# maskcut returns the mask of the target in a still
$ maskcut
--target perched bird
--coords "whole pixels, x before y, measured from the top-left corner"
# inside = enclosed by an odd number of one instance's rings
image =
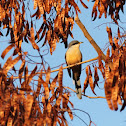
[[[80,42],[76,40],[72,41],[71,41],[68,46],[68,50],[66,51],[65,58],[67,65],[72,65],[78,63],[82,61],[82,56],[81,52],[79,48],[81,43],[82,43],[84,42]],[[77,97],[80,99],[82,99],[81,92],[81,85],[80,81],[81,67],[81,63],[80,65],[76,65],[72,67],[67,69],[70,77],[71,77],[71,69],[72,71],[72,77],[75,85]]]

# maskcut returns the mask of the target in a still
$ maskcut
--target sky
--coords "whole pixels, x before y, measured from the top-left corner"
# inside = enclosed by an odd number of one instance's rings
[[[105,99],[90,99],[83,96],[81,101],[78,99],[75,93],[71,93],[71,95],[70,99],[73,103],[74,104],[74,108],[82,110],[86,112],[90,115],[92,121],[98,126],[126,126],[126,109],[124,109],[121,113],[118,109],[118,111],[114,111],[110,110]],[[91,16],[93,2],[89,2],[85,1],[86,5],[90,8],[87,9],[83,8],[83,7],[80,3],[79,5],[81,12],[82,13],[78,15],[81,21],[85,26],[87,29],[89,33],[97,43],[102,50],[106,47],[106,43],[108,46],[108,38],[106,30],[106,26],[111,26],[115,34],[118,28],[114,25],[106,23],[107,22],[111,22],[110,18],[105,19],[103,14],[102,19],[97,19],[94,21],[92,21]],[[84,36],[82,32],[79,28],[75,22],[74,27],[72,32],[74,37],[74,40],[76,40],[84,42],[80,47],[83,57],[83,61],[88,60],[94,58],[98,56],[96,52],[92,46]],[[47,62],[50,63],[50,67],[52,68],[56,66],[58,66],[65,62],[65,54],[66,50],[63,43],[57,43],[57,45],[56,49],[53,53],[53,55],[49,54],[44,57]],[[67,120],[68,118],[68,122],[69,126],[86,126],[83,121],[86,121],[84,122],[88,124],[89,124],[89,120],[88,115],[84,113],[77,110],[75,111],[74,109],[74,112],[77,116],[76,116],[75,115],[73,120],[71,121],[67,113],[66,116]],[[64,70],[63,71],[63,82],[64,86],[67,86],[75,90],[75,86],[73,84],[72,80],[69,76],[66,69]],[[100,90],[97,86],[95,90],[97,96],[104,96],[104,85],[102,77],[101,79],[98,84],[99,84]],[[91,64],[91,62],[89,63],[82,64],[81,82],[82,88],[83,90],[83,87],[84,81],[86,77],[85,72],[85,67],[89,64]],[[88,85],[88,89],[86,91],[86,95],[90,96],[94,96],[89,86]],[[28,51],[29,52],[31,51],[28,46],[30,46],[28,44],[24,43],[24,50]],[[120,12],[122,21],[126,21],[126,16]],[[7,43],[3,45],[5,46],[0,46],[0,50],[1,52],[7,47]],[[1,60],[2,65],[4,63],[6,59],[9,54],[5,57],[5,60]],[[69,37],[67,42],[71,42],[73,39]],[[57,73],[56,71],[55,73],[51,73],[51,76],[55,76]],[[7,38],[2,38],[1,42],[7,40]],[[32,54],[37,55],[36,52],[31,52]],[[84,120],[82,121],[77,117],[78,116],[82,119]],[[120,24],[124,26],[126,25],[124,24]],[[53,69],[59,69],[57,68],[59,67],[55,68]],[[45,45],[45,49],[47,48]],[[99,74],[100,76],[100,71]],[[120,105],[119,108],[120,110]]]

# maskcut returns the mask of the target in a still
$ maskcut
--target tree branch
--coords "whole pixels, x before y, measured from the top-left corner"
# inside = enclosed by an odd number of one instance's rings
[[[89,62],[93,61],[98,59],[98,57],[95,57],[95,58],[88,60],[84,61],[71,65],[64,67],[62,68],[65,69],[78,65]],[[58,69],[54,70],[53,70],[49,73],[55,72],[60,70]],[[14,79],[18,79],[20,77],[13,77]],[[46,72],[42,72],[42,74],[46,74]],[[40,72],[36,73],[39,74],[40,74]],[[21,77],[24,78],[24,76]]]
[[[75,21],[82,31],[84,35],[88,40],[92,46],[93,46],[96,51],[97,51],[98,55],[100,54],[102,56],[102,60],[104,60],[105,62],[106,57],[100,48],[94,40],[90,35],[85,27],[80,20],[76,14]]]
[[[78,65],[89,62],[93,61],[98,59],[98,57],[95,57],[95,58],[88,60],[84,61],[71,65],[64,67],[62,68],[65,69]],[[55,72],[60,70],[58,69],[54,70],[50,71],[52,72]]]

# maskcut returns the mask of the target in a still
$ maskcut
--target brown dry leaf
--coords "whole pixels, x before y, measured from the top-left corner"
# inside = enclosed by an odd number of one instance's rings
[[[74,0],[70,0],[69,2],[74,8],[76,12],[77,15],[77,10],[80,14],[81,12],[78,6],[75,2]]]
[[[18,72],[20,82],[21,84],[21,81],[24,69],[25,65],[25,60],[23,60],[21,65],[19,69],[19,74]]]
[[[126,101],[124,99],[124,102],[120,111],[123,111],[126,105]]]
[[[59,14],[58,18],[57,22],[58,20],[58,28],[63,37],[65,38],[66,34],[64,32],[62,22],[62,18]]]
[[[124,101],[122,107],[120,111],[124,110],[124,109],[126,105],[126,85],[124,85],[123,98]]]
[[[125,87],[123,94],[124,92],[124,101],[126,101],[126,84],[124,85]],[[126,80],[126,77],[125,78]]]
[[[68,107],[66,105],[69,103],[73,109],[74,107],[73,103],[69,100],[69,94],[70,96],[69,92],[67,95],[66,93],[62,95],[63,99],[62,104],[63,102],[63,108],[64,108]]]
[[[45,90],[44,94],[45,92],[45,99],[48,99],[49,97],[49,92],[48,83],[47,83],[41,78],[42,83],[44,87]]]
[[[98,63],[99,67],[98,68],[101,72],[104,79],[105,79],[105,70],[104,66],[100,57],[98,57]]]
[[[68,20],[71,24],[71,32],[73,30],[74,20],[73,18],[69,17]]]
[[[16,54],[20,53],[20,49],[19,48],[15,48],[13,54],[13,56],[18,55]]]
[[[84,82],[84,88],[83,91],[85,95],[86,88],[88,87],[89,80],[89,77],[86,77],[85,81]]]
[[[56,77],[55,77],[50,85],[50,89],[52,92],[50,93],[54,94],[54,90],[56,86],[56,83],[58,78],[58,74],[57,73]]]
[[[58,18],[60,17],[57,16],[54,21],[54,31],[57,32],[58,32],[58,28],[59,30],[58,26],[59,24],[58,23]]]
[[[45,97],[42,97],[42,102],[44,105],[45,101]]]
[[[10,27],[8,27],[6,35],[7,37],[10,31]],[[10,26],[10,23],[9,24]]]
[[[70,36],[74,39],[74,37],[71,31],[69,31]]]
[[[29,84],[35,75],[36,75],[37,65],[35,67],[29,76],[28,79],[27,85],[29,85]]]
[[[21,58],[21,56],[20,56],[16,57],[16,58],[12,60],[12,59],[13,58],[9,57],[3,67],[4,70],[5,68],[6,72],[6,73],[18,62]]]
[[[106,30],[108,34],[109,41],[111,46],[113,45],[112,34],[111,27],[110,29],[107,25]]]
[[[93,81],[92,74],[90,66],[89,67],[89,81],[90,87],[93,93],[96,95],[96,93],[94,91],[94,86]]]
[[[119,93],[118,89],[119,91],[118,84],[118,76],[114,76],[113,80],[113,84],[111,85],[113,85],[112,90],[112,97],[111,97],[114,109],[114,110],[118,110],[117,100],[118,96],[118,91]]]
[[[46,25],[43,29],[43,31],[41,36],[38,42],[37,43],[41,41],[46,34],[46,36],[45,40],[47,39],[46,28],[47,28]],[[46,43],[43,44],[43,45],[44,46]],[[45,41],[45,42],[46,42],[47,41]]]
[[[63,69],[62,65],[59,69],[58,77],[59,89],[59,96],[56,102],[57,105],[61,105],[60,104],[62,98],[63,88],[62,84],[63,74]]]
[[[34,0],[34,8],[32,9],[36,9],[37,7],[38,1],[36,0]]]
[[[108,105],[111,110],[113,110],[113,106],[111,101],[112,89],[110,83],[107,83],[107,80],[104,85],[105,93],[106,98]]]
[[[12,95],[11,106],[13,106],[14,110],[13,109],[12,113],[14,117],[16,115],[16,111],[18,111],[18,107],[17,100],[18,102],[18,97],[17,93],[13,93]],[[13,81],[13,77],[12,75],[10,82],[11,84]]]
[[[95,91],[94,93],[94,88],[93,79],[91,75],[89,75],[89,81],[90,87],[93,93],[96,95]]]
[[[56,7],[57,15],[59,15],[61,10],[61,0],[59,0],[57,1],[58,5]]]
[[[58,115],[58,122],[60,125],[61,126],[68,126],[66,119],[65,120],[63,113],[62,115]]]
[[[67,110],[71,120],[73,120],[73,114],[70,108],[67,106]]]
[[[33,101],[33,96],[29,94],[27,94],[27,98],[26,98],[24,103],[25,115],[25,122],[29,117],[31,112]]]
[[[119,43],[118,45],[119,39],[114,37],[114,42],[116,47],[119,48]]]
[[[120,7],[122,3],[121,2],[120,0],[116,0],[116,8]]]
[[[81,0],[80,1],[84,8],[88,9],[88,7],[84,4],[85,3]]]
[[[97,9],[95,9],[99,6],[98,5],[99,0],[96,0],[93,6],[92,13],[93,22],[96,18],[97,16]]]
[[[97,70],[97,67],[95,65],[94,70],[94,87],[96,83],[98,85],[99,78]]]
[[[63,74],[63,69],[62,65],[59,69],[58,78],[59,87],[62,88],[62,84]]]
[[[46,125],[51,126],[52,122],[52,119],[50,118],[50,114],[48,118],[48,116],[46,116]]]
[[[13,120],[11,117],[9,117],[7,122],[7,126],[12,126]]]
[[[5,55],[14,47],[14,44],[9,45],[2,53],[1,56],[4,60]]]
[[[50,113],[51,113],[52,106],[48,101],[47,108],[47,112]]]
[[[109,67],[107,63],[105,66],[105,73],[106,81],[109,82],[110,74],[109,75],[110,70],[109,72]]]
[[[106,55],[106,63],[108,63],[110,58],[110,49],[108,47]]]
[[[115,50],[115,56],[117,57],[113,58],[113,68],[114,72],[118,71],[119,65],[119,60],[118,49]]]
[[[115,49],[113,47],[111,50],[112,56],[116,56],[114,55],[115,53]]]
[[[50,78],[50,74],[51,70],[49,66],[46,73],[46,81],[45,81],[48,85]]]
[[[51,9],[50,2],[51,1],[46,1],[45,4],[45,9],[48,14],[49,14]]]
[[[25,81],[24,82],[25,86],[23,87],[26,87],[26,83],[28,82],[28,66],[25,67],[24,75],[24,79]]]
[[[102,69],[103,67],[102,58],[101,57],[101,53],[99,53],[98,59],[99,69]]]
[[[25,5],[23,1],[22,11],[23,13],[22,12],[23,16],[23,19],[21,20],[25,19]]]
[[[122,96],[118,95],[118,101],[117,101],[119,105],[123,105],[122,102],[121,97]]]
[[[60,94],[56,101],[56,105],[59,106],[60,106],[61,101],[62,97]]]
[[[38,78],[38,83],[36,93],[36,97],[38,97],[41,89],[41,84],[42,84],[41,80],[42,76],[42,69],[41,71]]]
[[[99,13],[100,11],[99,18],[101,18],[102,14],[106,12],[105,9],[105,8],[102,2],[100,2],[100,8]]]
[[[47,32],[47,39],[50,46],[51,46],[51,41],[50,43],[51,37],[51,31],[50,28]]]
[[[31,37],[28,37],[28,38],[30,41],[34,49],[40,50],[39,49],[39,48],[37,44],[35,42],[34,29],[35,28],[31,27],[30,32]]]
[[[38,0],[38,4],[39,8],[41,14],[44,14],[44,8],[42,7],[44,7],[43,3],[44,5],[43,1],[39,0]]]
[[[63,102],[62,100],[63,103],[62,104],[63,108],[67,108],[67,106],[69,98],[67,94],[65,94],[67,93],[63,94]]]
[[[86,75],[89,76],[89,66],[86,66],[85,72],[86,70]]]
[[[54,38],[51,42],[51,48],[50,46],[51,51],[50,49],[51,56],[53,51],[54,52],[56,48],[56,43],[57,39]]]
[[[68,17],[69,8],[68,5],[68,0],[65,0],[65,17]]]
[[[118,28],[118,37],[120,38],[121,37],[120,32],[119,26]]]

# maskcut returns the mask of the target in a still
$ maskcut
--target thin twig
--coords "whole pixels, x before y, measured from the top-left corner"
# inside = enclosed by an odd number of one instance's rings
[[[84,96],[91,99],[95,99],[100,98],[105,99],[105,97],[101,96],[95,96],[95,97],[84,95],[86,94],[81,94]],[[73,92],[77,92],[69,87],[63,87],[66,88],[72,91]]]
[[[88,125],[83,119],[78,116],[79,115],[74,114],[74,116],[75,116],[81,120],[86,126],[88,126]]]
[[[104,99],[106,98],[102,96],[94,96],[96,97],[89,96],[82,94],[82,95],[91,99],[101,98]]]

